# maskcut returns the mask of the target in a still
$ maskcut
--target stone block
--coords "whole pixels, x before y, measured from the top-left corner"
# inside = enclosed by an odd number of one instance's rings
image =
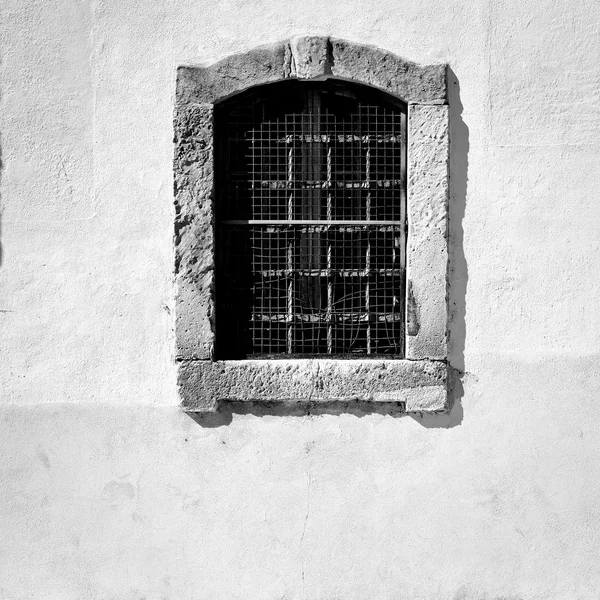
[[[213,311],[214,277],[213,187],[213,106],[193,104],[178,106],[175,116],[175,154],[174,165],[175,187],[175,278],[177,289],[176,322],[177,356],[189,359],[210,358],[214,344]]]
[[[292,68],[292,75],[294,75],[299,79],[312,79],[322,77],[331,73],[331,67],[328,55],[329,39],[325,37],[311,36],[295,37],[290,40],[290,46],[293,59]]]
[[[371,360],[292,359],[288,360],[194,361],[181,362],[179,370],[179,385],[182,395],[184,409],[193,412],[216,411],[220,402],[297,402],[319,403],[353,401],[389,403],[403,403],[413,411],[429,412],[443,410],[446,400],[447,366],[441,361]]]
[[[278,81],[289,78],[291,74],[291,56],[289,42],[282,42],[270,45],[258,47],[247,52],[233,55],[206,67],[179,67],[177,77],[177,104],[185,104],[190,102],[201,103],[213,103],[255,85]]]
[[[447,285],[446,280],[448,260],[447,235],[448,224],[449,168],[448,105],[428,106],[413,105],[409,107],[408,126],[409,130],[408,143],[408,230],[407,253],[407,359],[445,359],[447,354]]]
[[[411,104],[444,104],[447,96],[446,64],[420,65],[375,47],[351,43],[344,40],[331,39],[332,66],[331,71],[335,77],[356,81],[379,88]]]

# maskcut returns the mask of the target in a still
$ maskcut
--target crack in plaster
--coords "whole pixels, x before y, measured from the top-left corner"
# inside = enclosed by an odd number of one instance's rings
[[[302,567],[301,571],[302,587],[303,597],[306,598],[305,587],[305,576],[306,564],[304,548],[304,540],[308,522],[310,515],[310,502],[311,486],[310,463],[310,458],[309,460],[307,470],[306,502],[306,514],[304,519],[303,528],[300,540],[300,543],[302,555]],[[310,453],[310,449],[307,447],[307,453]]]

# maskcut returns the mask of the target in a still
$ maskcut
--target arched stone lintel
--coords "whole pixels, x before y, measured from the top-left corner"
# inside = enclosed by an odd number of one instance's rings
[[[410,104],[447,104],[446,64],[420,65],[375,47],[322,36],[299,36],[286,41],[256,48],[247,52],[233,55],[206,67],[179,67],[177,77],[177,103],[181,105],[190,103],[213,104],[254,86],[290,79],[315,80],[332,77],[368,85],[382,90]]]

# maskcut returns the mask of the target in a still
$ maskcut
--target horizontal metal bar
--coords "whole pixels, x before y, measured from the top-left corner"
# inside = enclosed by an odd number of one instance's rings
[[[395,276],[399,276],[403,274],[403,270],[398,268],[378,269],[329,269],[274,269],[253,271],[253,275],[257,275],[263,277],[286,277],[296,275],[314,277],[329,277],[333,276],[350,277],[367,277],[372,275]]]
[[[269,189],[276,190],[299,189],[327,189],[331,188],[350,189],[387,188],[401,187],[405,182],[401,179],[381,179],[342,181],[312,180],[295,180],[291,182],[286,180],[272,180],[260,179],[254,180],[248,179],[247,181],[252,189]]]
[[[236,138],[250,143],[271,142],[290,144],[295,142],[312,143],[368,143],[372,142],[383,143],[398,143],[402,141],[402,136],[400,133],[396,135],[392,134],[368,134],[364,135],[348,134],[330,134],[291,134],[282,136],[254,135],[243,138]]]
[[[250,143],[256,144],[265,143],[293,144],[294,142],[311,143],[363,143],[401,143],[403,139],[402,133],[394,134],[368,134],[362,135],[329,133],[327,134],[306,134],[262,135],[232,135],[228,136],[228,141]]]
[[[272,351],[264,352],[249,352],[246,356],[246,360],[273,360],[271,361],[284,360],[314,359],[325,360],[338,359],[358,362],[363,361],[396,361],[400,363],[405,357],[404,354],[398,352],[398,344],[391,344],[380,348],[370,354],[366,354],[363,350],[358,349],[353,351],[345,352],[317,352],[313,353],[303,352],[276,352]],[[409,362],[419,364],[418,361],[407,361]],[[396,352],[389,352],[385,349],[393,350]],[[236,362],[243,363],[243,361],[234,361]]]
[[[238,219],[236,220],[224,220],[221,224],[228,225],[257,225],[266,226],[270,225],[275,226],[297,226],[307,225],[336,227],[337,226],[390,226],[403,227],[402,221],[382,220],[268,220],[246,219]]]
[[[320,323],[367,322],[373,321],[380,322],[398,322],[403,320],[403,315],[399,313],[376,313],[372,312],[368,313],[364,312],[356,313],[337,313],[333,311],[330,318],[326,315],[310,314],[296,314],[290,315],[286,313],[280,313],[267,315],[263,313],[252,313],[250,320],[252,322],[273,322],[288,323],[301,322]]]

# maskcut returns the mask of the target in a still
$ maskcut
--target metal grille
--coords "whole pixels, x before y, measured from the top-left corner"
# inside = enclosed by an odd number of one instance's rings
[[[221,105],[216,120],[218,169],[217,188],[218,275],[217,284],[218,354],[223,357],[305,355],[402,356],[404,345],[405,172],[406,111],[361,87],[327,81],[316,84],[292,82],[275,85],[268,95],[249,94]]]

